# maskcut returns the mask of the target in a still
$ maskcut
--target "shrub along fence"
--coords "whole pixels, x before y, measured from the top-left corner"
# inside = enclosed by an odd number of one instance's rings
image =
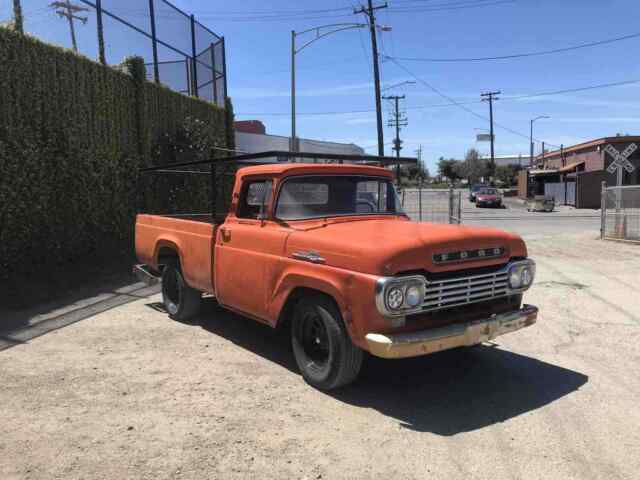
[[[216,147],[234,148],[227,142],[232,137],[232,112],[203,101],[181,95],[161,86],[144,81],[144,66],[139,58],[130,59],[124,64],[129,73],[101,65],[83,57],[4,28],[0,28],[0,175],[0,281],[34,276],[84,261],[103,261],[115,255],[131,255],[137,191],[136,172],[139,167],[213,155]],[[186,191],[183,178],[161,179],[173,199],[184,208],[196,210],[208,204],[208,183],[204,182],[202,190]],[[161,201],[160,196],[144,198],[148,202]]]

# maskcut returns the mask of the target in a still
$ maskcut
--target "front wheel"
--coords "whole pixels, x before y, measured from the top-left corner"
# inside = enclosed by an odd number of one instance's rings
[[[200,292],[188,286],[178,265],[169,264],[165,266],[162,275],[162,298],[165,308],[169,314],[170,318],[180,321],[188,320],[199,312],[202,298]]]
[[[353,344],[346,330],[339,311],[331,300],[322,296],[301,299],[294,309],[292,323],[292,343],[295,359],[304,379],[312,386],[321,390],[331,390],[353,382],[357,377],[361,367],[364,352]]]

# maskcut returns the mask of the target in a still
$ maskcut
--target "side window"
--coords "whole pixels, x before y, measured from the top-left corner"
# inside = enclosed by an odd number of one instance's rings
[[[261,180],[249,183],[243,190],[236,216],[239,218],[260,219],[265,217],[267,207],[271,198],[272,188],[272,180]]]

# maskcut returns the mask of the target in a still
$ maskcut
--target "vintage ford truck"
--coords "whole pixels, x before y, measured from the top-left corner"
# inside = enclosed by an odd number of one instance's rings
[[[329,390],[352,382],[359,374],[364,352],[387,359],[424,355],[452,348],[476,345],[536,323],[537,307],[522,304],[522,295],[533,283],[535,267],[520,236],[495,229],[411,221],[403,212],[394,189],[392,171],[377,166],[298,163],[247,166],[237,171],[230,209],[222,224],[207,216],[137,215],[135,231],[135,250],[146,271],[161,277],[163,302],[170,316],[181,321],[198,313],[203,293],[212,294],[221,306],[271,326],[290,329],[293,353],[304,379],[315,388]]]

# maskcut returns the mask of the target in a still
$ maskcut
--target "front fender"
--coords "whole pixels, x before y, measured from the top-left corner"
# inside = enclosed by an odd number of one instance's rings
[[[374,305],[376,276],[364,274],[318,264],[305,264],[296,260],[288,260],[286,266],[280,275],[275,279],[273,293],[269,307],[269,321],[276,327],[281,313],[293,291],[297,288],[304,288],[321,292],[332,297],[335,301],[341,313],[347,329],[354,343],[362,345],[363,332],[367,330],[366,323],[370,316],[363,311]]]

